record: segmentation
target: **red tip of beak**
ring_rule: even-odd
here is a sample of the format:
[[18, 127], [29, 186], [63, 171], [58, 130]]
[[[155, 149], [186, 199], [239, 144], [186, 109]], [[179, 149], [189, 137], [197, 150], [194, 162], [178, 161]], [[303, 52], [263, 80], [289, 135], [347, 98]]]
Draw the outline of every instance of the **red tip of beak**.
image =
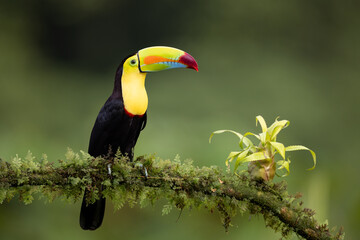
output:
[[197, 71], [198, 71], [198, 65], [194, 58], [189, 54], [185, 52], [186, 53], [179, 58], [179, 62], [187, 66], [187, 68], [193, 69]]

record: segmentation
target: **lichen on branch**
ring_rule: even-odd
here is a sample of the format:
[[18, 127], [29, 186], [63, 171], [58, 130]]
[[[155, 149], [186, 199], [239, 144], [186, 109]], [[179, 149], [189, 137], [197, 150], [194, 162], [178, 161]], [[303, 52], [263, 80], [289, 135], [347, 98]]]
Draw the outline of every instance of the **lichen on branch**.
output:
[[[17, 156], [9, 162], [0, 160], [0, 203], [7, 201], [18, 195], [20, 200], [26, 204], [30, 204], [33, 200], [36, 193], [50, 202], [59, 196], [74, 202], [81, 199], [84, 189], [88, 189], [87, 202], [94, 202], [101, 194], [112, 201], [116, 209], [120, 209], [126, 203], [132, 206], [138, 205], [144, 207], [150, 204], [154, 204], [157, 200], [165, 198], [169, 202], [164, 207], [162, 213], [167, 215], [173, 208], [184, 209], [204, 208], [212, 212], [218, 211], [223, 225], [227, 231], [232, 219], [236, 214], [242, 214], [246, 213], [263, 215], [266, 225], [281, 233], [284, 237], [288, 237], [294, 231], [298, 236], [308, 239], [343, 239], [344, 235], [341, 228], [338, 233], [331, 233], [327, 224], [320, 225], [314, 218], [315, 211], [302, 207], [301, 194], [289, 195], [287, 191], [285, 182], [275, 183], [253, 180], [246, 174], [239, 175], [224, 171], [216, 166], [206, 167], [195, 167], [189, 159], [181, 162], [178, 156], [172, 161], [159, 159], [154, 156], [139, 157], [133, 162], [129, 162], [127, 158], [118, 154], [113, 158], [94, 158], [84, 152], [76, 153], [69, 149], [64, 160], [60, 160], [56, 163], [50, 163], [45, 154], [37, 161], [30, 152], [24, 159]], [[108, 173], [107, 166], [110, 162], [112, 170], [111, 177]]]

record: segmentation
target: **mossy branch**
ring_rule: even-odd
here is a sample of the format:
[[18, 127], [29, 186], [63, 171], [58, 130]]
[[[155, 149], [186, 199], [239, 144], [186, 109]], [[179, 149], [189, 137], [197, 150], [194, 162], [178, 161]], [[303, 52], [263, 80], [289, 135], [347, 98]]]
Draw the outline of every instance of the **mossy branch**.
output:
[[[34, 193], [38, 193], [48, 201], [52, 201], [57, 197], [64, 197], [72, 201], [81, 199], [84, 188], [90, 189], [90, 193], [87, 197], [88, 202], [92, 202], [99, 198], [99, 192], [113, 202], [116, 209], [121, 208], [126, 202], [131, 206], [138, 204], [143, 207], [161, 198], [166, 198], [169, 202], [163, 209], [163, 214], [167, 214], [173, 206], [179, 209], [198, 208], [204, 208], [212, 211], [217, 210], [226, 229], [228, 228], [232, 217], [239, 213], [263, 214], [267, 226], [280, 231], [285, 238], [294, 232], [300, 237], [308, 239], [343, 239], [344, 235], [341, 228], [337, 234], [330, 231], [326, 223], [321, 225], [314, 219], [314, 211], [303, 207], [300, 200], [301, 194], [292, 196], [287, 193], [285, 182], [275, 183], [269, 183], [251, 180], [246, 174], [238, 175], [223, 171], [217, 167], [196, 167], [188, 160], [182, 163], [177, 156], [173, 161], [156, 159], [154, 156], [140, 157], [134, 162], [129, 162], [127, 158], [118, 155], [114, 158], [93, 158], [86, 153], [82, 152], [78, 154], [69, 150], [65, 160], [60, 160], [56, 164], [48, 162], [45, 155], [37, 162], [30, 152], [23, 160], [17, 156], [9, 162], [0, 161], [0, 204], [5, 200], [10, 201], [14, 196], [19, 195], [21, 200], [26, 204], [32, 203]], [[108, 163], [112, 164], [112, 172], [110, 177], [107, 168]]]

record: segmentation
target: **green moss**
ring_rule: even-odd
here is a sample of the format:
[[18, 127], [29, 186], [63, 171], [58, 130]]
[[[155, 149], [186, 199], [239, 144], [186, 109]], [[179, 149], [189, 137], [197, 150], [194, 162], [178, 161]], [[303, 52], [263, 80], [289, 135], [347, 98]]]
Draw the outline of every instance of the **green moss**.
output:
[[167, 204], [163, 206], [162, 211], [162, 215], [167, 215], [171, 212], [172, 208], [172, 205], [171, 204]]
[[[8, 163], [0, 160], [0, 202], [9, 201], [17, 195], [24, 204], [30, 204], [34, 199], [35, 194], [46, 202], [51, 202], [55, 199], [60, 197], [70, 202], [81, 201], [85, 189], [87, 189], [86, 202], [92, 203], [101, 197], [105, 197], [114, 203], [115, 211], [127, 204], [132, 207], [138, 205], [145, 207], [156, 202], [161, 199], [165, 199], [168, 203], [163, 207], [162, 214], [166, 216], [173, 208], [184, 209], [205, 209], [211, 212], [218, 211], [221, 222], [227, 231], [231, 225], [231, 219], [238, 214], [248, 213], [263, 216], [268, 227], [280, 232], [284, 237], [288, 237], [294, 231], [300, 236], [311, 238], [315, 233], [321, 239], [341, 239], [343, 235], [342, 231], [332, 237], [327, 224], [318, 224], [313, 216], [315, 214], [313, 210], [302, 208], [299, 194], [292, 196], [287, 193], [285, 182], [275, 183], [253, 180], [246, 174], [239, 175], [223, 171], [215, 166], [201, 168], [193, 165], [191, 160], [181, 161], [178, 155], [173, 161], [156, 158], [155, 155], [138, 157], [134, 162], [130, 162], [118, 152], [113, 159], [93, 158], [84, 152], [76, 153], [69, 149], [64, 160], [59, 160], [57, 167], [49, 163], [45, 154], [38, 160], [29, 152], [23, 160], [17, 155]], [[112, 167], [112, 175], [108, 174], [107, 166], [110, 162]], [[145, 174], [146, 167], [148, 175]]]
[[6, 198], [7, 194], [7, 189], [0, 189], [0, 203], [1, 205]]

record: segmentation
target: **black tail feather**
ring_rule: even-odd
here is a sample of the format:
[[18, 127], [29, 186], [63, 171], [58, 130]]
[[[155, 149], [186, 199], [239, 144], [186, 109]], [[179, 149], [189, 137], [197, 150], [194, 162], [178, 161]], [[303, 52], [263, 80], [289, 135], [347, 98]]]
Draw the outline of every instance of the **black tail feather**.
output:
[[86, 196], [87, 190], [85, 190], [85, 192], [82, 203], [80, 215], [80, 225], [82, 229], [87, 230], [95, 230], [99, 227], [101, 226], [103, 220], [105, 208], [105, 198], [101, 197], [101, 199], [95, 201], [94, 203], [86, 205]]

